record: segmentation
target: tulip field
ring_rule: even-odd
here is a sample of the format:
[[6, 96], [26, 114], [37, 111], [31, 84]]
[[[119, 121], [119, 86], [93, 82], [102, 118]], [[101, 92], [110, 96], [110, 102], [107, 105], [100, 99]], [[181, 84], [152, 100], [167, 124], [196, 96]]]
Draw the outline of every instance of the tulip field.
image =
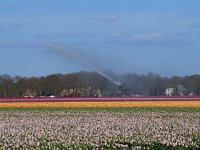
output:
[[75, 97], [71, 98], [0, 98], [0, 108], [132, 108], [145, 107], [150, 108], [148, 107], [154, 108], [152, 107], [169, 108], [200, 108], [200, 97], [178, 97], [174, 96], [176, 97], [144, 97], [122, 98], [79, 98]]
[[108, 149], [133, 149], [137, 150], [150, 149], [169, 149], [173, 150], [178, 149], [182, 150], [187, 149], [196, 150], [200, 150], [200, 101], [196, 100], [190, 101], [176, 101], [172, 100], [170, 101], [107, 101], [99, 102], [95, 101], [79, 102], [61, 102], [57, 101], [51, 102], [46, 101], [42, 102], [35, 101], [35, 102], [4, 101], [0, 102], [0, 145], [1, 149], [42, 149], [46, 150], [46, 149], [87, 150], [97, 149], [101, 150]]

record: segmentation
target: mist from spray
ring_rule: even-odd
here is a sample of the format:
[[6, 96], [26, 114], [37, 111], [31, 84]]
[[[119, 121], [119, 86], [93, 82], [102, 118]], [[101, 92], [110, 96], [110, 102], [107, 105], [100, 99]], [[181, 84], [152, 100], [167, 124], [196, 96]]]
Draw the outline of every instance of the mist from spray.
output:
[[91, 63], [87, 61], [87, 60], [80, 56], [76, 53], [68, 48], [64, 47], [62, 47], [58, 45], [47, 43], [43, 44], [50, 49], [54, 50], [55, 52], [59, 52], [58, 53], [63, 55], [64, 57], [73, 59], [75, 61], [85, 66], [101, 75], [112, 82], [118, 86], [122, 85], [121, 84], [121, 82], [120, 81], [116, 81], [101, 71], [97, 66], [93, 65], [95, 63]]

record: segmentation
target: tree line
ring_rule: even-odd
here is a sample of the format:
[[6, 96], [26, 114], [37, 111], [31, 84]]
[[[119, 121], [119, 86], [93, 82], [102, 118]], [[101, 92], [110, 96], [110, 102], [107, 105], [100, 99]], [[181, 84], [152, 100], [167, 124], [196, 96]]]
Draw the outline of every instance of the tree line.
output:
[[27, 89], [34, 91], [38, 97], [42, 96], [46, 96], [49, 94], [54, 94], [55, 96], [59, 96], [59, 93], [64, 89], [72, 89], [85, 88], [85, 89], [89, 88], [97, 90], [98, 89], [101, 91], [103, 96], [110, 96], [108, 97], [125, 95], [126, 96], [134, 95], [151, 96], [160, 96], [165, 95], [165, 90], [170, 87], [173, 88], [177, 88], [178, 85], [181, 85], [193, 92], [194, 95], [200, 95], [200, 75], [195, 74], [195, 75], [180, 77], [181, 76], [166, 77], [162, 77], [158, 74], [150, 73], [143, 75], [132, 73], [117, 75], [113, 73], [110, 73], [109, 76], [112, 80], [112, 78], [121, 82], [120, 86], [117, 85], [103, 76], [95, 72], [89, 72], [81, 71], [81, 72], [66, 74], [52, 74], [47, 76], [37, 77], [24, 77], [18, 76], [12, 77], [6, 74], [0, 76], [0, 97], [23, 97]]

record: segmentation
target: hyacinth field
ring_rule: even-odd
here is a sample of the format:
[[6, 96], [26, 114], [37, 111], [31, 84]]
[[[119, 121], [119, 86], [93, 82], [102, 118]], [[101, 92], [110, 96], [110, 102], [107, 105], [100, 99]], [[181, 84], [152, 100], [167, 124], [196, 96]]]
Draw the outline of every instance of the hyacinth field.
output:
[[123, 108], [115, 109], [56, 109], [0, 109], [0, 148], [5, 149], [78, 149], [138, 149], [192, 149], [196, 150], [200, 149], [200, 113], [199, 109], [195, 109], [195, 111], [188, 109], [165, 109], [159, 108], [153, 109], [121, 109]]

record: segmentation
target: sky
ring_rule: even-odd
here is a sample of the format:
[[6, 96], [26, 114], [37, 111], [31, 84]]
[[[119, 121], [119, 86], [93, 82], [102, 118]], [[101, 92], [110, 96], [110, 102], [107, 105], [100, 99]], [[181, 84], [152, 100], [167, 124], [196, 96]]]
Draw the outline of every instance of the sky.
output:
[[8, 74], [12, 76], [20, 75], [21, 76], [44, 76], [56, 73], [68, 73], [82, 71], [96, 71], [111, 70], [118, 74], [131, 73], [146, 74], [150, 72], [157, 73], [163, 76], [172, 76], [176, 75], [181, 76], [196, 74], [200, 74], [200, 10], [200, 0], [115, 0], [0, 0], [0, 74]]

